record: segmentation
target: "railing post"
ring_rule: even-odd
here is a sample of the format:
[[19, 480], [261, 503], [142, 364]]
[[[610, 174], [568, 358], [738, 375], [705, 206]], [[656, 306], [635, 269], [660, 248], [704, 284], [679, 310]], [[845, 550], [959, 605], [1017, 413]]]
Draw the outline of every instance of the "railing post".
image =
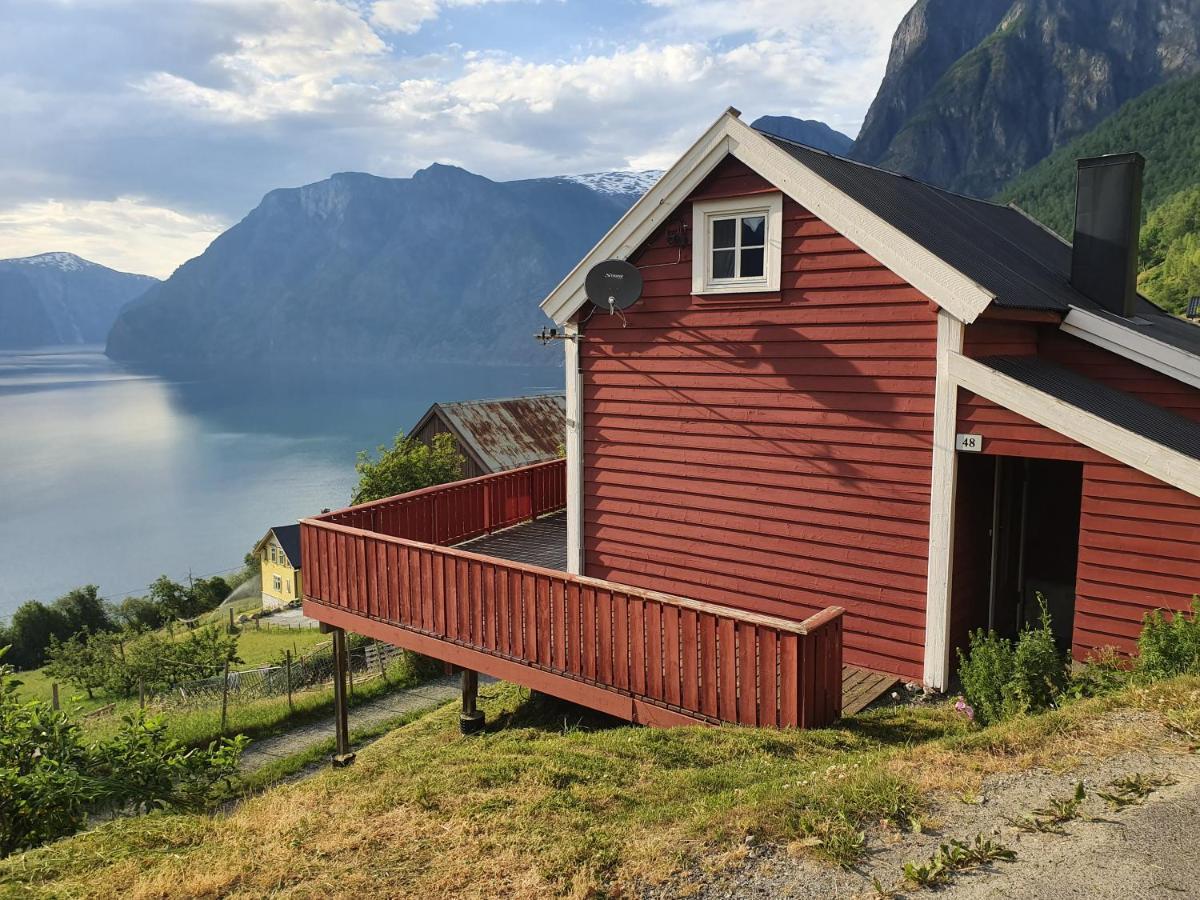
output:
[[526, 491], [529, 504], [528, 510], [528, 514], [530, 521], [536, 520], [537, 516], [534, 495], [534, 480], [532, 467], [525, 470], [525, 479], [527, 483], [527, 487]]
[[483, 485], [483, 510], [482, 521], [484, 532], [488, 534], [492, 534], [492, 523], [493, 519], [492, 510], [492, 481], [485, 481]]

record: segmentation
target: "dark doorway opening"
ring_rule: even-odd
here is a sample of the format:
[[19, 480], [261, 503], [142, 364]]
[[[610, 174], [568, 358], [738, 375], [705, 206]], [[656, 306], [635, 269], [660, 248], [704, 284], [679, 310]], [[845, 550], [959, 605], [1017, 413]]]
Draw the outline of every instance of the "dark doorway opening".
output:
[[1013, 637], [1023, 626], [1036, 623], [1039, 615], [1038, 593], [1045, 598], [1058, 645], [1064, 650], [1070, 648], [1073, 623], [1082, 487], [1082, 464], [1062, 461], [962, 454], [959, 461], [959, 499], [957, 516], [955, 562], [963, 571], [956, 570], [954, 600], [957, 606], [955, 643], [965, 647], [966, 629], [991, 628], [1003, 636]]

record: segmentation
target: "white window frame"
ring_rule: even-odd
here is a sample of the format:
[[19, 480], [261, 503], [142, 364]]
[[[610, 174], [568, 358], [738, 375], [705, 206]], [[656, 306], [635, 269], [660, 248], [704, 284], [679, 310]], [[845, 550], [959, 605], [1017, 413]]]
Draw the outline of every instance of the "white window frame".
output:
[[273, 589], [276, 594], [282, 594], [283, 590], [282, 585], [282, 577], [277, 574], [273, 576]]
[[[711, 200], [694, 201], [693, 209], [692, 293], [700, 295], [779, 291], [781, 269], [782, 193], [774, 192], [769, 194]], [[712, 277], [712, 254], [711, 237], [713, 220], [762, 214], [766, 221], [763, 276], [750, 278], [717, 279]]]

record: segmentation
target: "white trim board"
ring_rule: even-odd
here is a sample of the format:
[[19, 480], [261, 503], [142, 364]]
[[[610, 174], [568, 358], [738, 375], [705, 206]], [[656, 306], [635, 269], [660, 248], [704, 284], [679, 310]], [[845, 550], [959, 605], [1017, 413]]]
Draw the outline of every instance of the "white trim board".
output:
[[586, 302], [583, 285], [587, 270], [598, 261], [614, 258], [625, 259], [635, 251], [727, 154], [735, 157], [964, 323], [973, 322], [994, 299], [994, 295], [832, 185], [761, 134], [741, 122], [733, 112], [725, 112], [596, 245], [545, 299], [540, 308], [560, 325]]
[[1072, 307], [1059, 327], [1063, 332], [1086, 341], [1194, 387], [1200, 388], [1200, 357], [1088, 311]]
[[1174, 450], [1114, 424], [958, 353], [950, 353], [949, 372], [954, 383], [1102, 454], [1193, 495], [1200, 496], [1200, 462]]
[[567, 338], [564, 342], [566, 409], [566, 438], [565, 442], [567, 491], [566, 496], [567, 518], [567, 572], [578, 575], [583, 575], [583, 417], [582, 378], [579, 362], [579, 326], [574, 322], [565, 324], [564, 332]]
[[957, 421], [957, 387], [950, 375], [950, 357], [963, 351], [965, 325], [944, 311], [938, 312], [936, 380], [934, 409], [932, 473], [928, 551], [927, 589], [923, 682], [931, 689], [944, 690], [948, 682], [950, 667], [950, 632], [956, 497], [958, 473], [958, 460], [955, 444]]

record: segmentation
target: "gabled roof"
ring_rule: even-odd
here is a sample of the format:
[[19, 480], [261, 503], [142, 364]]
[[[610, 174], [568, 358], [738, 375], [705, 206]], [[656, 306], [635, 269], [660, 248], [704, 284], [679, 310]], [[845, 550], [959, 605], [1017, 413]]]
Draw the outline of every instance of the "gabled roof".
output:
[[[1069, 332], [1200, 387], [1200, 329], [1168, 314], [1144, 298], [1139, 298], [1137, 317], [1128, 320], [1108, 312], [1070, 285], [1071, 246], [1018, 208], [967, 197], [922, 182], [750, 129], [731, 111], [726, 113], [611, 230], [541, 305], [544, 311], [561, 324], [586, 302], [582, 281], [591, 265], [603, 259], [628, 257], [727, 154], [738, 158], [963, 322], [970, 323], [989, 307], [1076, 315]], [[1107, 339], [1096, 339], [1088, 327], [1095, 318], [1108, 320]]]
[[298, 569], [302, 568], [300, 533], [300, 528], [298, 524], [273, 526], [255, 546], [254, 550], [256, 554], [273, 534], [286, 555], [288, 560], [292, 567]]
[[435, 403], [408, 434], [415, 435], [434, 417], [438, 417], [457, 439], [464, 452], [487, 472], [496, 472], [554, 459], [565, 441], [565, 394], [546, 394], [506, 399]]

